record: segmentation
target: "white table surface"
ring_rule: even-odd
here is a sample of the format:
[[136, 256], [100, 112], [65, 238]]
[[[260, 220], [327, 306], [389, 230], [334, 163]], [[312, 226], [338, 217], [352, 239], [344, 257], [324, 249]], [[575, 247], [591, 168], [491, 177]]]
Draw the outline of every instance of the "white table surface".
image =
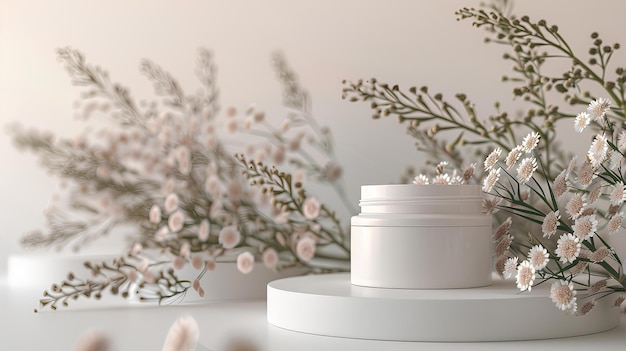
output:
[[[235, 339], [254, 343], [261, 350], [325, 350], [377, 350], [525, 350], [590, 350], [594, 349], [611, 350], [624, 350], [626, 346], [626, 317], [622, 316], [620, 326], [607, 332], [580, 337], [522, 342], [460, 343], [428, 343], [375, 341], [328, 337], [299, 333], [281, 329], [268, 324], [266, 320], [266, 304], [264, 300], [184, 305], [159, 306], [129, 305], [122, 299], [110, 299], [100, 302], [91, 301], [55, 311], [46, 310], [32, 313], [43, 290], [31, 288], [13, 288], [8, 286], [6, 279], [0, 277], [0, 350], [73, 350], [78, 339], [87, 331], [95, 330], [108, 335], [112, 342], [112, 350], [161, 350], [165, 336], [171, 325], [179, 316], [187, 314], [195, 318], [200, 328], [200, 349], [225, 350], [228, 343]], [[476, 321], [480, 324], [480, 316], [476, 316]]]

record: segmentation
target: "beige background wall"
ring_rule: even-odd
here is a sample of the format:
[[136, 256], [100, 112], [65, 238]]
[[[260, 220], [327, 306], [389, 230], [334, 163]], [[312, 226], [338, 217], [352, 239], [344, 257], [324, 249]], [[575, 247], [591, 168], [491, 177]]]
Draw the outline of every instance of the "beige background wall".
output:
[[[83, 129], [85, 123], [74, 118], [73, 102], [79, 96], [55, 55], [55, 48], [71, 46], [84, 52], [90, 61], [107, 69], [114, 80], [123, 83], [138, 98], [152, 98], [150, 85], [137, 71], [141, 58], [149, 58], [166, 68], [189, 90], [194, 90], [193, 66], [197, 47], [205, 47], [214, 51], [218, 65], [223, 106], [246, 107], [253, 102], [275, 121], [281, 121], [285, 113], [280, 107], [280, 90], [270, 65], [270, 53], [280, 49], [312, 95], [315, 116], [333, 130], [343, 164], [350, 198], [356, 204], [360, 184], [395, 182], [406, 164], [420, 165], [420, 157], [414, 150], [412, 141], [393, 120], [372, 122], [368, 105], [341, 101], [341, 80], [375, 77], [405, 86], [425, 84], [450, 96], [458, 92], [467, 92], [485, 115], [491, 112], [492, 101], [499, 100], [506, 105], [510, 100], [510, 88], [498, 82], [500, 75], [507, 72], [509, 64], [500, 59], [502, 47], [482, 45], [483, 31], [472, 28], [469, 22], [456, 22], [454, 11], [465, 4], [477, 5], [478, 1], [339, 1], [333, 0], [299, 1], [273, 0], [255, 1], [233, 0], [164, 1], [0, 0], [0, 210], [0, 275], [6, 270], [6, 256], [20, 251], [16, 242], [21, 234], [43, 224], [42, 211], [55, 184], [38, 165], [33, 155], [16, 151], [3, 128], [13, 121], [70, 136]], [[575, 48], [586, 51], [589, 33], [597, 29], [608, 42], [622, 41], [626, 45], [625, 1], [553, 1], [523, 0], [516, 5], [516, 12], [556, 23]]]

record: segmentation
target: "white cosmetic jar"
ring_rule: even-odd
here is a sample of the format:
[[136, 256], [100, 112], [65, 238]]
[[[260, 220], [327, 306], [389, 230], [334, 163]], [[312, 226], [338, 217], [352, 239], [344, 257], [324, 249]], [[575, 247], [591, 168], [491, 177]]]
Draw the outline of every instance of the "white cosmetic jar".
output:
[[482, 191], [479, 185], [429, 185], [399, 184], [395, 185], [367, 185], [361, 187], [361, 213], [351, 218], [351, 283], [360, 286], [383, 288], [430, 289], [469, 288], [490, 285], [492, 281], [492, 217], [482, 213]]

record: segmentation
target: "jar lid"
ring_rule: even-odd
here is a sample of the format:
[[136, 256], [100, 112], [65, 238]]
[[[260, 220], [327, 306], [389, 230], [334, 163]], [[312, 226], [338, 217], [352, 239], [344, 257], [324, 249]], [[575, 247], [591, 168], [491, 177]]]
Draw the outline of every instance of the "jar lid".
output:
[[436, 214], [360, 214], [351, 218], [351, 226], [376, 227], [410, 227], [433, 226], [462, 227], [466, 227], [487, 226], [491, 229], [492, 220], [490, 215], [480, 214], [473, 214], [469, 215], [465, 214], [448, 215]]
[[480, 185], [445, 185], [431, 184], [427, 185], [407, 184], [391, 184], [389, 185], [367, 185], [361, 186], [361, 202], [389, 200], [403, 200], [412, 199], [410, 200], [422, 199], [426, 200], [433, 199], [438, 199], [442, 200], [448, 198], [475, 198], [479, 199], [482, 198], [482, 190]]

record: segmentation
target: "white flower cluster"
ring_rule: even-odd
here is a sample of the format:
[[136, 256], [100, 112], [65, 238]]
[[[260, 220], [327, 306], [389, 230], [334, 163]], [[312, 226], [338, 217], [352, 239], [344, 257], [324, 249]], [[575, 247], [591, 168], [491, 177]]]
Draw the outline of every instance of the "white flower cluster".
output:
[[[562, 171], [552, 180], [534, 176], [538, 167], [536, 159], [532, 155], [522, 158], [524, 154], [533, 152], [540, 141], [540, 135], [536, 132], [529, 133], [520, 144], [511, 150], [504, 160], [505, 166], [498, 167], [503, 149], [497, 148], [488, 155], [484, 162], [485, 171], [489, 172], [483, 181], [483, 190], [505, 201], [499, 206], [519, 219], [519, 225], [540, 223], [540, 229], [530, 226], [527, 233], [517, 238], [511, 234], [513, 219], [509, 216], [496, 230], [494, 236], [496, 248], [496, 269], [503, 278], [510, 279], [515, 278], [517, 287], [522, 291], [531, 291], [536, 280], [553, 280], [549, 296], [558, 308], [572, 313], [585, 314], [595, 306], [595, 296], [607, 296], [612, 293], [606, 286], [606, 280], [586, 285], [580, 281], [589, 281], [591, 264], [605, 270], [610, 277], [618, 280], [621, 268], [614, 263], [619, 262], [614, 251], [601, 236], [601, 229], [612, 236], [622, 228], [626, 215], [620, 210], [626, 198], [626, 187], [619, 167], [626, 151], [626, 135], [624, 131], [613, 133], [614, 127], [608, 119], [610, 101], [601, 98], [589, 104], [588, 111], [578, 115], [575, 122], [575, 129], [580, 132], [592, 122], [597, 122], [605, 133], [609, 131], [611, 135], [597, 134], [591, 143], [585, 159], [579, 165], [576, 158], [572, 159], [567, 169]], [[508, 181], [500, 180], [501, 172], [505, 168]], [[517, 175], [507, 172], [517, 165]], [[586, 290], [584, 295], [577, 294], [581, 287]], [[579, 309], [578, 304], [581, 299], [587, 300]], [[530, 244], [521, 239], [530, 236]], [[585, 278], [576, 279], [579, 275]]]
[[460, 173], [454, 168], [451, 173], [444, 172], [448, 166], [448, 162], [442, 160], [436, 167], [436, 173], [434, 177], [430, 178], [424, 174], [420, 174], [415, 177], [412, 184], [421, 185], [427, 185], [431, 184], [436, 185], [455, 185], [468, 184], [475, 171], [475, 163], [465, 167]]
[[[103, 264], [89, 263], [98, 279], [84, 279], [74, 276], [71, 288], [47, 292], [39, 303], [54, 308], [61, 301], [99, 294], [115, 280], [115, 292], [128, 297], [128, 290], [138, 283], [140, 297], [154, 298], [178, 297], [192, 287], [200, 296], [205, 295], [200, 280], [207, 270], [215, 269], [218, 260], [235, 261], [241, 273], [250, 274], [259, 260], [271, 271], [300, 266], [314, 270], [321, 269], [314, 263], [318, 245], [338, 246], [341, 252], [329, 259], [325, 270], [342, 270], [349, 257], [349, 236], [333, 211], [305, 192], [308, 180], [320, 180], [333, 188], [344, 203], [348, 202], [340, 182], [342, 170], [333, 153], [333, 143], [329, 128], [319, 126], [310, 114], [307, 93], [301, 88], [281, 57], [275, 56], [275, 64], [289, 103], [282, 101], [292, 110], [278, 128], [267, 121], [264, 113], [253, 106], [241, 114], [232, 106], [220, 114], [214, 64], [210, 52], [201, 51], [196, 72], [202, 86], [195, 95], [184, 95], [179, 85], [166, 71], [148, 61], [142, 62], [141, 71], [154, 83], [157, 94], [165, 99], [145, 104], [135, 103], [126, 90], [111, 82], [107, 73], [86, 63], [81, 53], [65, 48], [59, 54], [75, 81], [82, 81], [97, 93], [85, 94], [78, 107], [87, 116], [95, 112], [111, 115], [120, 125], [110, 125], [100, 131], [80, 135], [73, 141], [50, 142], [48, 134], [16, 131], [18, 141], [42, 154], [44, 165], [63, 179], [62, 190], [69, 200], [69, 205], [55, 201], [47, 212], [49, 232], [27, 236], [25, 241], [34, 246], [76, 244], [76, 249], [119, 226], [135, 228], [131, 240], [135, 243], [129, 257], [124, 249], [115, 267], [100, 275]], [[190, 263], [197, 274], [193, 282], [181, 281], [170, 269], [179, 270]], [[248, 162], [260, 170], [250, 178]], [[333, 268], [334, 259], [340, 264]]]
[[[514, 167], [523, 154], [532, 154], [539, 142], [541, 136], [536, 132], [531, 132], [525, 137], [520, 145], [518, 145], [509, 152], [505, 160], [507, 171]], [[483, 191], [487, 192], [491, 192], [494, 187], [499, 181], [501, 172], [501, 167], [496, 167], [500, 159], [502, 152], [502, 148], [496, 148], [487, 156], [484, 162], [484, 169], [489, 172], [483, 182]], [[538, 166], [536, 158], [530, 155], [521, 160], [517, 168], [517, 179], [522, 184], [527, 183], [532, 177]]]

